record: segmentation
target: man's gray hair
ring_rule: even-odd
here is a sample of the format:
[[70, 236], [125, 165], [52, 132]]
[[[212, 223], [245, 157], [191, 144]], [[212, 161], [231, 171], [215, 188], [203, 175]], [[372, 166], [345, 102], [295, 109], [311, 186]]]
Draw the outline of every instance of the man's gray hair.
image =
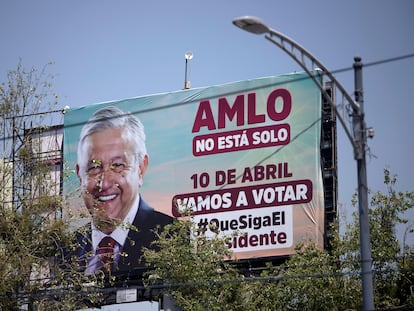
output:
[[133, 145], [134, 152], [138, 161], [138, 164], [142, 162], [147, 152], [145, 142], [146, 138], [143, 125], [140, 120], [129, 112], [125, 112], [114, 106], [108, 106], [96, 111], [83, 127], [80, 134], [80, 138], [77, 151], [78, 163], [82, 170], [86, 165], [83, 152], [83, 148], [87, 137], [97, 132], [103, 131], [107, 129], [124, 129], [127, 138]]

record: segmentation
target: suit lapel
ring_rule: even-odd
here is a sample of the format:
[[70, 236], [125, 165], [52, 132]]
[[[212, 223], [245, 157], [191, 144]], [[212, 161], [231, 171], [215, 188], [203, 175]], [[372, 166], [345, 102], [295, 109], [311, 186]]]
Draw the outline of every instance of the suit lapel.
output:
[[119, 270], [122, 271], [134, 270], [137, 268], [143, 268], [145, 265], [142, 259], [142, 247], [150, 247], [150, 242], [154, 239], [153, 234], [151, 230], [153, 226], [153, 221], [151, 221], [151, 215], [153, 211], [141, 198], [140, 203], [137, 214], [134, 220], [133, 225], [134, 228], [131, 228], [128, 235], [123, 248], [122, 252], [128, 256], [122, 256], [118, 265]]

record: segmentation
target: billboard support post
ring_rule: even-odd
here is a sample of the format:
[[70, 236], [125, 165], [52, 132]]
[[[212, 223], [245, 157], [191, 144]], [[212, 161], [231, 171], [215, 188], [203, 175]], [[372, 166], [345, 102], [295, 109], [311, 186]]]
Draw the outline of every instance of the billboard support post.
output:
[[190, 87], [190, 81], [188, 81], [188, 61], [192, 59], [193, 57], [193, 53], [191, 52], [186, 52], [185, 55], [185, 76], [184, 89], [189, 89]]
[[[360, 57], [354, 57], [355, 97], [355, 101], [351, 97], [328, 69], [310, 53], [300, 45], [285, 35], [269, 27], [259, 18], [249, 16], [244, 16], [233, 20], [234, 25], [246, 31], [256, 34], [266, 34], [265, 38], [275, 44], [295, 60], [315, 82], [325, 98], [333, 108], [344, 129], [353, 147], [354, 154], [354, 158], [357, 162], [358, 186], [359, 215], [360, 235], [361, 266], [363, 301], [363, 310], [374, 310], [373, 279], [370, 237], [368, 207], [368, 193], [366, 163], [366, 144], [367, 138], [364, 118], [363, 101], [362, 76], [362, 63]], [[335, 104], [324, 87], [323, 78], [320, 82], [316, 76], [321, 73], [325, 77], [330, 80], [332, 86], [352, 108], [353, 136], [342, 117], [338, 113]]]

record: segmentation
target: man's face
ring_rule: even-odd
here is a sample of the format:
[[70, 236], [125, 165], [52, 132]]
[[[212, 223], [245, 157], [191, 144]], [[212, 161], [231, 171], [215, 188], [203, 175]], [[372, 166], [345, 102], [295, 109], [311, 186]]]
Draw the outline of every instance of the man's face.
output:
[[146, 169], [148, 159], [145, 157], [144, 161], [138, 166], [133, 148], [123, 136], [123, 129], [108, 129], [103, 131], [94, 133], [86, 138], [84, 148], [84, 152], [86, 167], [81, 168], [77, 165], [77, 171], [82, 187], [82, 194], [86, 205], [93, 218], [95, 225], [101, 230], [106, 233], [110, 233], [122, 222], [132, 206], [138, 194], [142, 177]]

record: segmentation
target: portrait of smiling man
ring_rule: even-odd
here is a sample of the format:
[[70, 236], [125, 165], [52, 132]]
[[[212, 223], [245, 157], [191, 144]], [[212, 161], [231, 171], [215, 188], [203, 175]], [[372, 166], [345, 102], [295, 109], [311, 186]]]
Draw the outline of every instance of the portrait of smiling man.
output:
[[145, 201], [140, 192], [149, 161], [145, 141], [144, 127], [138, 118], [113, 106], [109, 106], [96, 111], [83, 127], [80, 134], [77, 155], [76, 171], [80, 184], [82, 197], [92, 219], [90, 223], [76, 232], [76, 249], [71, 255], [73, 260], [75, 255], [81, 270], [87, 274], [93, 274], [99, 270], [114, 275], [131, 276], [129, 275], [141, 276], [146, 267], [142, 257], [142, 247], [152, 248], [151, 244], [156, 238], [155, 229], [163, 227], [172, 222], [173, 218], [155, 210]]

